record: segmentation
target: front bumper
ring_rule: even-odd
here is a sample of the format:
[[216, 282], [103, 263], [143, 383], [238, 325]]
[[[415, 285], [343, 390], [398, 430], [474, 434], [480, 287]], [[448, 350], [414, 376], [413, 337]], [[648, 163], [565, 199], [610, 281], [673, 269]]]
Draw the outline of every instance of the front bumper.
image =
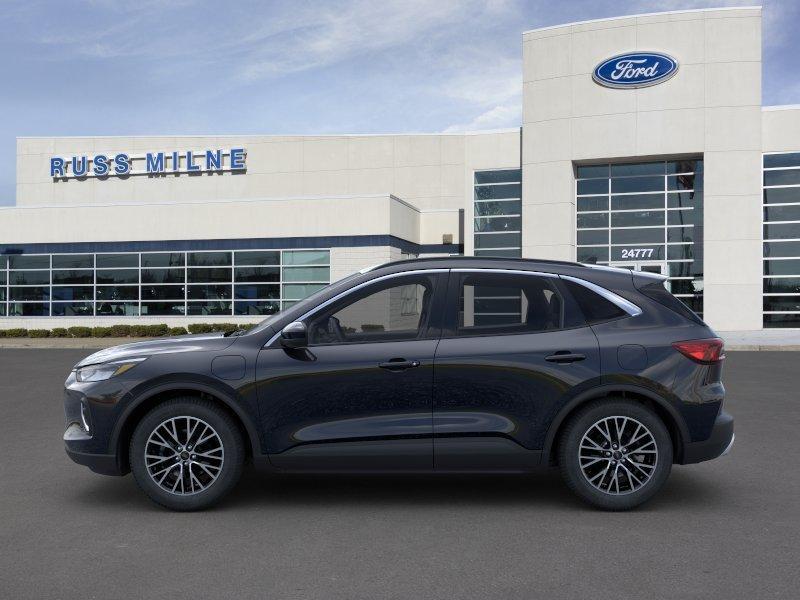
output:
[[116, 454], [104, 454], [78, 449], [85, 447], [85, 441], [92, 439], [78, 423], [71, 423], [64, 432], [63, 438], [65, 446], [65, 451], [69, 458], [76, 463], [87, 467], [94, 472], [99, 474], [120, 476], [125, 473], [120, 467]]
[[127, 470], [120, 468], [117, 454], [112, 451], [115, 445], [111, 443], [113, 426], [116, 420], [120, 400], [124, 397], [125, 389], [120, 381], [114, 379], [95, 383], [81, 383], [76, 381], [73, 371], [65, 382], [64, 395], [65, 430], [62, 436], [66, 453], [75, 463], [86, 466], [94, 472], [110, 475], [123, 475]]
[[679, 464], [691, 464], [711, 460], [729, 452], [734, 442], [734, 420], [732, 416], [723, 410], [721, 410], [714, 423], [711, 434], [707, 440], [685, 444], [682, 459]]

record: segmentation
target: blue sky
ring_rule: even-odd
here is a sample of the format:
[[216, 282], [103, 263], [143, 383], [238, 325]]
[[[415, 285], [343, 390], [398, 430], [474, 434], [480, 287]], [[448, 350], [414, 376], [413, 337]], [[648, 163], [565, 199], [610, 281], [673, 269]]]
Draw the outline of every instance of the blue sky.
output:
[[[0, 4], [0, 44], [5, 84], [0, 92], [0, 204], [14, 204], [16, 136], [430, 132], [516, 127], [521, 123], [521, 33], [527, 29], [585, 19], [690, 8], [755, 4], [751, 1], [699, 0], [370, 0], [329, 1], [275, 0], [224, 2], [217, 0], [49, 0], [3, 0]], [[800, 55], [800, 3], [795, 0], [764, 1], [764, 105], [800, 103], [800, 75], [795, 58]]]

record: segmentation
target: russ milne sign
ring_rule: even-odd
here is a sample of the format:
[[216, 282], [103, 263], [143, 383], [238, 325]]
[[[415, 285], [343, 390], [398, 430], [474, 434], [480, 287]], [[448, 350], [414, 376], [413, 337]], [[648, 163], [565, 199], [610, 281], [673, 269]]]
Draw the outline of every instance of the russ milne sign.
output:
[[199, 151], [149, 152], [138, 155], [132, 155], [122, 152], [114, 154], [98, 154], [91, 156], [50, 157], [50, 176], [56, 179], [117, 177], [135, 175], [148, 175], [214, 172], [241, 172], [246, 170], [246, 150], [242, 148], [232, 148], [228, 150], [215, 149]]
[[663, 82], [675, 75], [678, 69], [678, 62], [673, 58], [665, 54], [652, 52], [637, 52], [618, 55], [608, 59], [596, 66], [593, 73], [593, 78], [595, 82], [603, 86], [613, 88], [639, 88], [655, 85]]

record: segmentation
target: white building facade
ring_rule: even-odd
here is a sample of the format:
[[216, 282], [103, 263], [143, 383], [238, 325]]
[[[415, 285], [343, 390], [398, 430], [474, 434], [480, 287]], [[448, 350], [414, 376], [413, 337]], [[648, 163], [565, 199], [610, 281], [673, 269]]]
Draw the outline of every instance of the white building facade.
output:
[[321, 286], [370, 265], [406, 257], [436, 254], [523, 257], [602, 263], [665, 273], [672, 291], [717, 329], [729, 331], [800, 327], [800, 107], [761, 107], [761, 8], [686, 11], [607, 19], [535, 30], [523, 34], [523, 123], [520, 129], [462, 134], [403, 135], [21, 138], [17, 142], [17, 206], [0, 209], [0, 327], [48, 327], [136, 322], [255, 321], [308, 295]]

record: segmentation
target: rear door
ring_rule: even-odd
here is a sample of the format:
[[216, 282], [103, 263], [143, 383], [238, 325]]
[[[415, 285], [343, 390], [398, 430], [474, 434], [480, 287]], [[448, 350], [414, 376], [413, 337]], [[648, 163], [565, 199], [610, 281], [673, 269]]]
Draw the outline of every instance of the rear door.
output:
[[538, 465], [547, 430], [553, 418], [567, 401], [581, 391], [599, 383], [601, 369], [597, 339], [558, 277], [521, 271], [452, 269], [446, 305], [445, 331], [436, 351], [434, 386], [434, 465], [437, 470], [523, 470]]

